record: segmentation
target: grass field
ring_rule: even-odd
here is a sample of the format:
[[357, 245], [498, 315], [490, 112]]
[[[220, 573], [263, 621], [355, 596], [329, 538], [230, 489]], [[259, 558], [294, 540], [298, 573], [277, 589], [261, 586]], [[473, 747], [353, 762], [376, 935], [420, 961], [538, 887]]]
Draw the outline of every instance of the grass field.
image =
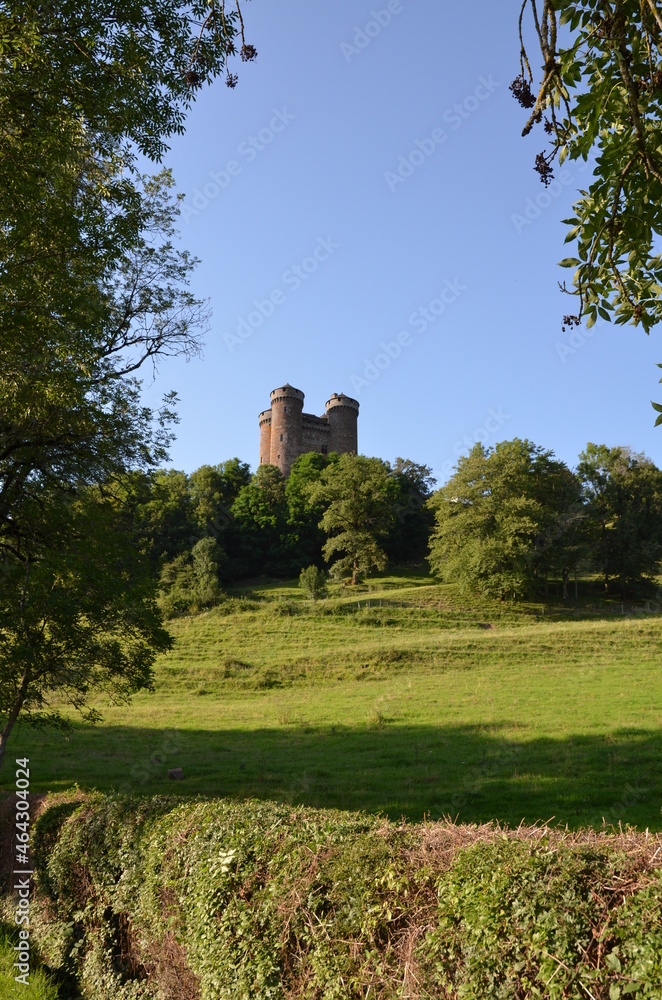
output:
[[[601, 604], [562, 607], [559, 602], [513, 605], [459, 598], [452, 588], [435, 584], [423, 576], [381, 578], [355, 592], [341, 591], [312, 607], [294, 586], [254, 585], [208, 613], [171, 623], [177, 646], [157, 663], [155, 692], [138, 695], [128, 707], [99, 702], [105, 721], [97, 727], [76, 724], [69, 735], [18, 728], [8, 748], [7, 773], [15, 756], [30, 756], [32, 791], [59, 790], [72, 785], [152, 794], [163, 791], [220, 796], [253, 796], [310, 805], [383, 811], [393, 819], [450, 816], [466, 822], [554, 820], [571, 826], [627, 823], [662, 830], [662, 616]], [[175, 784], [166, 779], [167, 768], [182, 766], [185, 781]]]
[[15, 944], [18, 940], [13, 930], [5, 929], [0, 923], [0, 996], [5, 1000], [52, 1000], [57, 1000], [58, 994], [57, 988], [33, 957], [31, 961], [31, 970], [26, 984], [15, 981], [16, 970], [13, 965], [16, 960]]

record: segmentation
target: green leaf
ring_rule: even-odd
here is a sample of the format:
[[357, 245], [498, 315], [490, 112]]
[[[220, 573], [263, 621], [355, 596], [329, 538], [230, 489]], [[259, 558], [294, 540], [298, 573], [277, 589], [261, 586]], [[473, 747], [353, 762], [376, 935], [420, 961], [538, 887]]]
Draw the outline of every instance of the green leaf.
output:
[[559, 262], [559, 266], [567, 268], [579, 265], [582, 262], [577, 258], [573, 257], [565, 258]]
[[[610, 954], [606, 958], [605, 964], [610, 970], [620, 973], [622, 969], [621, 962], [618, 953], [618, 948], [614, 948]], [[620, 996], [620, 987], [617, 995]]]

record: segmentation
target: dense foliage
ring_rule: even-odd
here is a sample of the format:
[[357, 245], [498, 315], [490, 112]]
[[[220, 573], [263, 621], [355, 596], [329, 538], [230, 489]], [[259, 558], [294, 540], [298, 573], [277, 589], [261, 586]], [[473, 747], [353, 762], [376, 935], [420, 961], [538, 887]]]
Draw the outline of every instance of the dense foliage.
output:
[[630, 995], [658, 997], [662, 988], [662, 873], [659, 867], [659, 839], [636, 836], [565, 835], [542, 828], [508, 833], [493, 828], [393, 825], [378, 817], [249, 801], [181, 802], [161, 798], [136, 802], [99, 797], [81, 802], [64, 802], [47, 810], [36, 826], [37, 899], [32, 907], [34, 940], [56, 968], [81, 984], [84, 996], [100, 1000], [170, 997], [180, 1000], [276, 1000], [287, 997], [398, 997], [407, 983], [421, 996], [478, 998], [516, 996], [564, 998], [581, 987], [597, 1000]]
[[297, 459], [287, 480], [275, 466], [262, 465], [254, 476], [238, 459], [198, 469], [193, 474], [163, 470], [135, 481], [140, 532], [161, 585], [161, 605], [169, 616], [210, 606], [221, 598], [220, 587], [263, 575], [284, 579], [298, 577], [303, 567], [331, 570], [351, 583], [389, 564], [420, 564], [428, 555], [433, 572], [442, 579], [491, 596], [518, 598], [546, 594], [550, 580], [561, 582], [563, 596], [570, 599], [573, 575], [601, 574], [606, 591], [626, 595], [646, 594], [662, 562], [662, 472], [647, 458], [624, 449], [588, 444], [574, 472], [545, 449], [517, 439], [487, 449], [479, 444], [459, 460], [456, 473], [443, 488], [433, 493], [429, 468], [398, 458], [393, 465], [363, 456], [307, 454]]
[[573, 545], [583, 511], [579, 483], [563, 463], [530, 442], [516, 439], [489, 449], [478, 443], [459, 463], [456, 474], [432, 499], [437, 519], [431, 546], [431, 568], [440, 576], [494, 596], [506, 595], [517, 598], [532, 593], [538, 580], [545, 580], [551, 574], [561, 573], [566, 587], [569, 568], [579, 556], [579, 549]]
[[[600, 317], [620, 323], [640, 324], [647, 333], [662, 319], [662, 259], [659, 252], [662, 216], [662, 10], [655, 0], [523, 0], [520, 16], [521, 61], [519, 74], [510, 88], [528, 115], [523, 134], [528, 135], [536, 125], [543, 127], [550, 146], [536, 156], [536, 168], [546, 186], [553, 179], [553, 160], [591, 159], [594, 164], [592, 184], [581, 193], [569, 220], [566, 241], [576, 243], [576, 255], [562, 260], [561, 265], [575, 270], [570, 292], [577, 302], [576, 312], [565, 319], [571, 326], [586, 317], [589, 327]], [[526, 43], [530, 23], [543, 60], [539, 74], [532, 71]], [[660, 414], [656, 423], [662, 423], [662, 404], [653, 404]]]
[[650, 588], [662, 560], [662, 473], [646, 456], [632, 454], [628, 449], [588, 445], [574, 474], [548, 451], [518, 439], [487, 449], [479, 443], [458, 463], [457, 472], [431, 500], [437, 522], [432, 535], [430, 560], [433, 571], [445, 580], [495, 596], [518, 597], [546, 592], [549, 578], [562, 578], [565, 598], [571, 572], [602, 572], [606, 591], [614, 578], [619, 594]]
[[[225, 70], [230, 86], [237, 80], [226, 68], [241, 39], [241, 58], [251, 60], [256, 51], [245, 43], [239, 3], [226, 13], [225, 4], [129, 0], [121, 5], [87, 0], [49, 4], [20, 0], [0, 5], [0, 455], [0, 765], [10, 731], [21, 713], [40, 723], [51, 718], [47, 696], [56, 690], [84, 710], [88, 690], [103, 681], [122, 696], [150, 683], [150, 663], [168, 641], [154, 599], [154, 587], [135, 541], [125, 480], [130, 471], [155, 469], [165, 459], [174, 415], [170, 394], [157, 414], [140, 404], [139, 369], [165, 355], [195, 353], [207, 320], [207, 307], [188, 290], [194, 259], [173, 247], [178, 206], [169, 172], [144, 177], [138, 169], [138, 152], [158, 163], [172, 134], [182, 132], [186, 112], [199, 86]], [[104, 558], [114, 573], [102, 572]]]
[[194, 553], [205, 538], [216, 543], [208, 548], [221, 586], [263, 575], [279, 578], [298, 577], [303, 567], [315, 567], [320, 571], [332, 560], [340, 576], [346, 572], [355, 580], [376, 567], [385, 567], [388, 555], [400, 562], [421, 562], [426, 556], [432, 515], [425, 505], [431, 486], [429, 469], [398, 458], [394, 465], [361, 456], [308, 453], [296, 459], [287, 480], [275, 466], [261, 465], [252, 477], [248, 466], [235, 458], [215, 466], [204, 466], [189, 475], [175, 470], [161, 471], [135, 480], [136, 511], [144, 544], [150, 552], [153, 569], [160, 579], [163, 607], [168, 615], [209, 606], [199, 598]]

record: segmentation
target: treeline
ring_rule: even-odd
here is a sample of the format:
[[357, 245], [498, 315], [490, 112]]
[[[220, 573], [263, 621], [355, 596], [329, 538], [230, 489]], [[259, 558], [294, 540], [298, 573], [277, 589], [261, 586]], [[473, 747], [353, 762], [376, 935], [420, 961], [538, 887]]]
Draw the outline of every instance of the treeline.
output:
[[248, 465], [235, 458], [213, 466], [205, 465], [190, 474], [172, 470], [137, 475], [132, 485], [133, 502], [141, 547], [147, 550], [153, 572], [159, 579], [161, 608], [169, 616], [214, 605], [226, 584], [263, 575], [284, 579], [298, 576], [303, 567], [330, 565], [335, 574], [357, 581], [360, 575], [394, 564], [421, 562], [426, 556], [434, 517], [427, 504], [434, 482], [427, 467], [400, 458], [393, 464], [363, 456], [308, 453], [296, 460], [287, 479], [275, 466], [263, 465], [252, 476]]
[[600, 574], [604, 593], [615, 592], [622, 596], [651, 593], [662, 556], [662, 473], [648, 458], [627, 448], [588, 444], [575, 471], [529, 440], [514, 439], [487, 449], [479, 443], [458, 462], [456, 474], [429, 501], [436, 518], [430, 546], [430, 568], [439, 578], [494, 596], [515, 598], [547, 593], [550, 578], [562, 581], [563, 598], [568, 598], [571, 577], [587, 573]]
[[517, 439], [488, 448], [479, 443], [459, 461], [453, 478], [436, 493], [429, 467], [399, 457], [394, 464], [363, 456], [307, 453], [296, 461], [287, 480], [275, 466], [263, 465], [252, 476], [248, 465], [235, 458], [215, 466], [205, 465], [190, 474], [172, 470], [137, 475], [133, 491], [139, 534], [159, 583], [161, 607], [168, 616], [214, 605], [226, 585], [261, 575], [291, 579], [307, 566], [330, 568], [334, 575], [356, 583], [360, 577], [393, 564], [429, 562], [433, 573], [443, 580], [494, 596], [516, 598], [547, 593], [550, 580], [561, 581], [563, 596], [568, 599], [579, 575], [600, 574], [605, 591], [625, 596], [649, 591], [662, 559], [662, 473], [650, 460], [627, 449], [588, 444], [575, 471], [530, 441]]

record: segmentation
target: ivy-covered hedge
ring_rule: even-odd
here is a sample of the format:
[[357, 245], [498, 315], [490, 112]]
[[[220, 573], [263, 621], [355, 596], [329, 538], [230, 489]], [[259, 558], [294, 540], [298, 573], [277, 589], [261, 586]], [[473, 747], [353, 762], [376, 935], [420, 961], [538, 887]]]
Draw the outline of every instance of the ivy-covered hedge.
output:
[[395, 826], [379, 818], [254, 801], [179, 801], [163, 798], [141, 801], [96, 796], [47, 808], [34, 828], [37, 895], [33, 932], [52, 966], [76, 976], [84, 996], [100, 1000], [147, 998], [253, 1000], [415, 997], [530, 998], [662, 996], [662, 840], [641, 834], [576, 835], [537, 828], [517, 831], [436, 824]]

